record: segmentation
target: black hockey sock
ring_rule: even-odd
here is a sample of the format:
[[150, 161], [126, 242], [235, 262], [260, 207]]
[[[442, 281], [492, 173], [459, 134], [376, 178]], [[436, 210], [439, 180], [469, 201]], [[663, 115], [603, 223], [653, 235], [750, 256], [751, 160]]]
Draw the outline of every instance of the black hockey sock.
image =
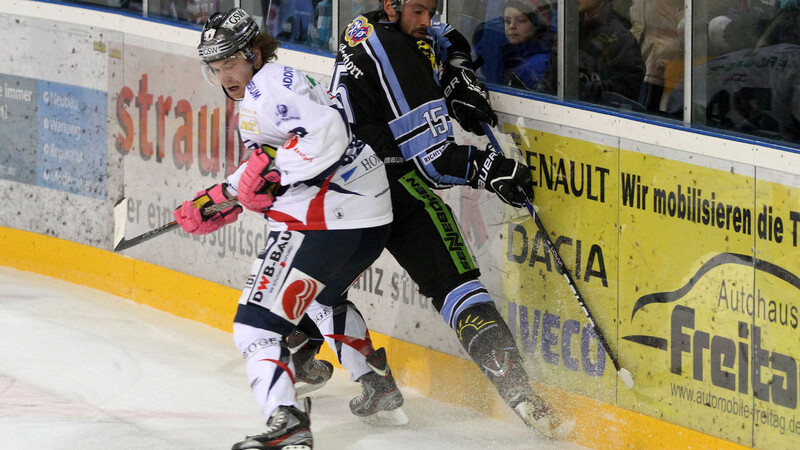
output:
[[503, 318], [492, 303], [481, 303], [468, 308], [462, 311], [457, 320], [456, 329], [459, 340], [467, 352], [479, 367], [494, 385], [503, 399], [512, 408], [522, 401], [533, 397], [533, 392], [518, 349], [515, 340]]

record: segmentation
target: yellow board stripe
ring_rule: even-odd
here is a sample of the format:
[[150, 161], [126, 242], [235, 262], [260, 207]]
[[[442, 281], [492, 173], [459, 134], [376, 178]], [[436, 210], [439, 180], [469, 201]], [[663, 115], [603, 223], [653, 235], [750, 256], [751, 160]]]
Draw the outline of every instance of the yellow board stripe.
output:
[[[0, 226], [0, 265], [40, 274], [96, 289], [230, 332], [240, 291], [108, 251], [52, 237]], [[536, 385], [537, 390], [549, 401], [577, 423], [573, 441], [586, 447], [600, 449], [653, 449], [657, 448], [737, 450], [749, 448], [591, 399], [543, 385]], [[376, 333], [370, 333], [375, 347], [385, 347], [396, 377], [403, 386], [413, 388], [423, 395], [448, 403], [472, 408], [494, 417], [516, 420], [474, 363], [469, 361]], [[323, 346], [322, 357], [341, 368], [331, 350]]]

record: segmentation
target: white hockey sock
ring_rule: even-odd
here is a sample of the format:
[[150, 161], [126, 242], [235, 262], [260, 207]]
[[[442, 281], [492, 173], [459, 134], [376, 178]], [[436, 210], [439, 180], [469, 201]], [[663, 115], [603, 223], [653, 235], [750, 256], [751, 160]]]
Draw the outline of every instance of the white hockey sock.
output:
[[233, 323], [233, 336], [237, 347], [245, 358], [247, 375], [256, 400], [265, 418], [265, 423], [276, 408], [281, 405], [298, 407], [294, 385], [294, 369], [291, 359], [289, 350], [281, 345], [281, 335], [275, 332], [239, 323]]
[[364, 353], [369, 354], [374, 350], [368, 334], [366, 323], [358, 310], [350, 303], [334, 308], [322, 305], [314, 300], [305, 313], [315, 322], [326, 342], [337, 355], [342, 366], [349, 371], [351, 380], [355, 381], [363, 375], [371, 371], [366, 362], [366, 357]]

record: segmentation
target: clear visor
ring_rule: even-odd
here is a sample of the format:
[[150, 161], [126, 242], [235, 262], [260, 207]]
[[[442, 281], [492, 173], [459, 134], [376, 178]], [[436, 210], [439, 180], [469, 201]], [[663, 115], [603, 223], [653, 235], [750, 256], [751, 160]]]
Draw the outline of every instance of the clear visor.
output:
[[240, 51], [229, 57], [221, 60], [215, 61], [209, 63], [205, 62], [201, 62], [201, 70], [206, 81], [213, 86], [217, 87], [222, 86], [219, 77], [231, 72], [235, 72], [240, 66], [238, 60], [243, 60], [248, 61], [248, 59], [244, 53], [245, 52]]

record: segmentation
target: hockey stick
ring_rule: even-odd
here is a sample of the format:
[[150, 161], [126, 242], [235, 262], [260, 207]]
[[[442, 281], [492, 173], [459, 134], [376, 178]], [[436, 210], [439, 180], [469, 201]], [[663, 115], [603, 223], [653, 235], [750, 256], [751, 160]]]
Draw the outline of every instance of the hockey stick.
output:
[[[616, 370], [618, 375], [627, 388], [632, 389], [634, 385], [633, 375], [626, 369], [621, 367], [617, 358], [613, 352], [604, 334], [596, 322], [576, 284], [574, 279], [566, 267], [555, 246], [540, 218], [529, 201], [526, 201], [525, 205], [543, 237], [546, 246], [550, 251], [553, 257], [557, 270], [562, 273], [580, 306], [592, 327], [600, 343], [612, 362]], [[503, 150], [496, 138], [491, 128], [486, 123], [482, 123], [483, 128], [491, 143], [497, 151], [502, 153]]]
[[[114, 251], [116, 252], [124, 250], [144, 242], [171, 230], [178, 225], [177, 221], [173, 221], [146, 232], [130, 239], [124, 239], [125, 231], [127, 208], [126, 198], [123, 197], [114, 207]], [[237, 196], [209, 206], [201, 210], [201, 214], [206, 217], [232, 206], [236, 205], [238, 202]]]

